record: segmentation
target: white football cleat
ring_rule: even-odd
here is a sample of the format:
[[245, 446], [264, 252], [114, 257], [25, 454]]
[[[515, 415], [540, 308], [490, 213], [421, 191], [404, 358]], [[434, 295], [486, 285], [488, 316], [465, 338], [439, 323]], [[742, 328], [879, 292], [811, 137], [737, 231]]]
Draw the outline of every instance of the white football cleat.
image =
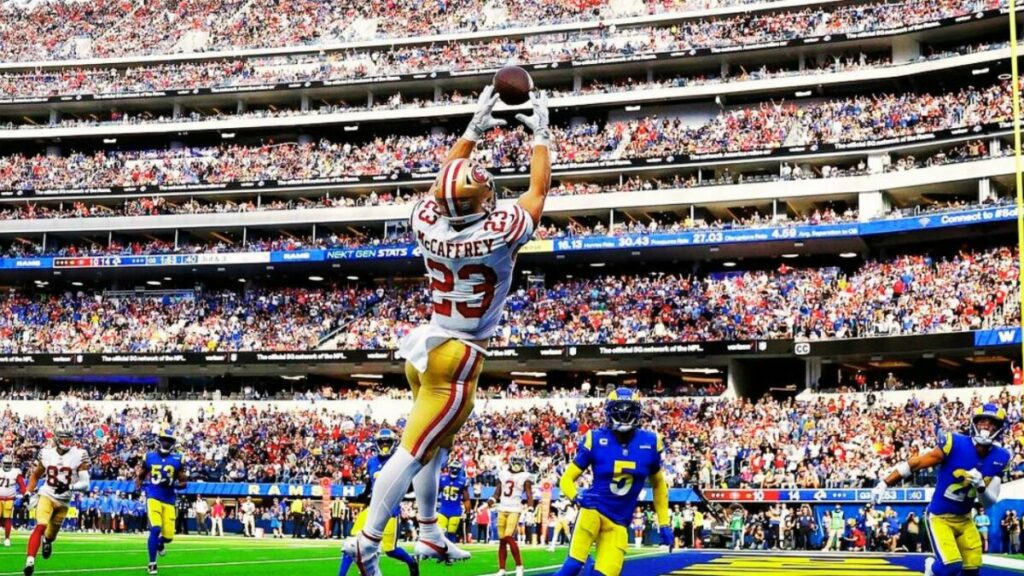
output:
[[467, 560], [471, 558], [471, 554], [468, 552], [459, 548], [442, 534], [432, 535], [426, 535], [421, 533], [420, 537], [417, 541], [414, 547], [414, 556], [421, 559], [428, 558], [449, 564], [454, 562]]
[[9, 538], [5, 538], [3, 543], [4, 547], [11, 547], [11, 541]]
[[495, 576], [506, 576], [506, 574], [504, 569], [499, 569]]
[[515, 572], [515, 576], [524, 576], [524, 567], [520, 565], [521, 566], [517, 566]]
[[381, 572], [379, 566], [379, 551], [380, 543], [373, 541], [361, 535], [357, 537], [351, 537], [345, 540], [342, 550], [344, 554], [353, 559], [356, 567], [360, 576], [381, 576]]
[[158, 571], [157, 564], [155, 563], [150, 563], [148, 566], [148, 575], [150, 576], [154, 576], [158, 575]]

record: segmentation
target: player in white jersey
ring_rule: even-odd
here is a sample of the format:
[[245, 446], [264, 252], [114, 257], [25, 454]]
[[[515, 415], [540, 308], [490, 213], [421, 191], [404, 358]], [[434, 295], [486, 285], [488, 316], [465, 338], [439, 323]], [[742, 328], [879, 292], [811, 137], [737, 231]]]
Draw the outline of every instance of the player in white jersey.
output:
[[29, 478], [26, 492], [31, 493], [36, 489], [40, 479], [46, 477], [37, 494], [33, 495], [29, 506], [35, 509], [36, 524], [29, 539], [24, 575], [31, 576], [34, 572], [35, 558], [42, 543], [42, 555], [45, 560], [52, 555], [52, 544], [68, 511], [68, 506], [74, 492], [89, 489], [89, 470], [91, 463], [88, 453], [75, 445], [74, 434], [69, 426], [61, 425], [54, 434], [55, 446], [43, 448]]
[[483, 166], [468, 158], [486, 131], [506, 123], [491, 116], [498, 98], [490, 85], [482, 91], [477, 110], [463, 137], [450, 150], [428, 197], [415, 205], [409, 219], [430, 278], [433, 312], [430, 323], [413, 330], [402, 342], [398, 355], [406, 359], [406, 373], [415, 401], [398, 449], [379, 474], [373, 490], [367, 521], [360, 535], [345, 542], [344, 553], [354, 558], [362, 576], [379, 576], [379, 552], [381, 536], [394, 508], [412, 484], [417, 500], [420, 529], [415, 554], [448, 562], [471, 557], [447, 539], [437, 524], [436, 512], [439, 475], [457, 433], [472, 410], [477, 379], [482, 369], [487, 343], [496, 329], [511, 283], [516, 254], [529, 240], [541, 216], [550, 184], [550, 136], [546, 99], [538, 94], [531, 97], [532, 115], [516, 115], [535, 135], [530, 168], [530, 187], [514, 205], [496, 208], [493, 178]]
[[11, 547], [10, 537], [13, 525], [14, 500], [18, 493], [25, 493], [26, 484], [21, 470], [16, 467], [12, 456], [6, 454], [0, 464], [0, 517], [3, 521], [4, 531], [4, 547]]
[[515, 536], [523, 506], [523, 496], [525, 492], [528, 508], [533, 509], [533, 477], [526, 469], [525, 461], [521, 456], [515, 455], [510, 460], [509, 468], [499, 472], [499, 485], [497, 489], [499, 499], [497, 524], [499, 541], [498, 570], [497, 576], [504, 576], [507, 556], [507, 552], [511, 550], [516, 566], [516, 576], [523, 576], [524, 569], [519, 548]]

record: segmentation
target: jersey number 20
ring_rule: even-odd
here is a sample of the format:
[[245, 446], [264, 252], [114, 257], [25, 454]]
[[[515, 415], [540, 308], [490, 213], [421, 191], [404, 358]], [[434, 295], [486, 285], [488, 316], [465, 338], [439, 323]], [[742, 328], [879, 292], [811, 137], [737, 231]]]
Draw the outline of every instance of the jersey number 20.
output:
[[953, 472], [953, 477], [961, 480], [960, 482], [952, 483], [948, 486], [943, 496], [950, 500], [958, 502], [963, 502], [968, 498], [976, 498], [977, 492], [966, 477], [968, 471], [963, 469], [958, 469]]

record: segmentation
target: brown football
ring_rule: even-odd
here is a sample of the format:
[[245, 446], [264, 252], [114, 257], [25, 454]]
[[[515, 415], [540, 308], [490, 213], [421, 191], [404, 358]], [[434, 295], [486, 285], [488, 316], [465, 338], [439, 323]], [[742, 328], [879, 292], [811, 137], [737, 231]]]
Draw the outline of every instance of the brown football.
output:
[[509, 105], [519, 105], [528, 101], [530, 92], [534, 87], [532, 78], [526, 70], [518, 66], [510, 65], [502, 68], [494, 75], [493, 84], [502, 101]]

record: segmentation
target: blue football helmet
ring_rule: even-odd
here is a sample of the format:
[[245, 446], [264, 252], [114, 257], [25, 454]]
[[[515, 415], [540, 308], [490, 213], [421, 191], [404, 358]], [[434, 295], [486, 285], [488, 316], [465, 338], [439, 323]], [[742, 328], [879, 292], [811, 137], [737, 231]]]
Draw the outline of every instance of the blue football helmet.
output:
[[642, 413], [637, 393], [627, 388], [618, 388], [609, 394], [605, 406], [605, 412], [609, 428], [615, 432], [626, 433], [632, 432], [638, 426]]
[[177, 440], [173, 428], [169, 426], [165, 426], [160, 429], [157, 440], [158, 450], [159, 453], [165, 456], [170, 454], [173, 450], [177, 442]]
[[462, 462], [456, 459], [449, 462], [447, 467], [448, 469], [448, 475], [452, 478], [457, 478], [463, 474], [464, 470]]
[[[985, 404], [977, 408], [971, 422], [971, 433], [972, 439], [976, 445], [990, 445], [998, 441], [1006, 429], [1006, 414], [1005, 410], [993, 404]], [[994, 423], [996, 427], [994, 431], [988, 430], [980, 430], [977, 425], [981, 420], [988, 420]]]
[[386, 428], [382, 428], [375, 437], [375, 444], [379, 456], [383, 458], [388, 458], [392, 455], [397, 442], [397, 437], [393, 431]]

